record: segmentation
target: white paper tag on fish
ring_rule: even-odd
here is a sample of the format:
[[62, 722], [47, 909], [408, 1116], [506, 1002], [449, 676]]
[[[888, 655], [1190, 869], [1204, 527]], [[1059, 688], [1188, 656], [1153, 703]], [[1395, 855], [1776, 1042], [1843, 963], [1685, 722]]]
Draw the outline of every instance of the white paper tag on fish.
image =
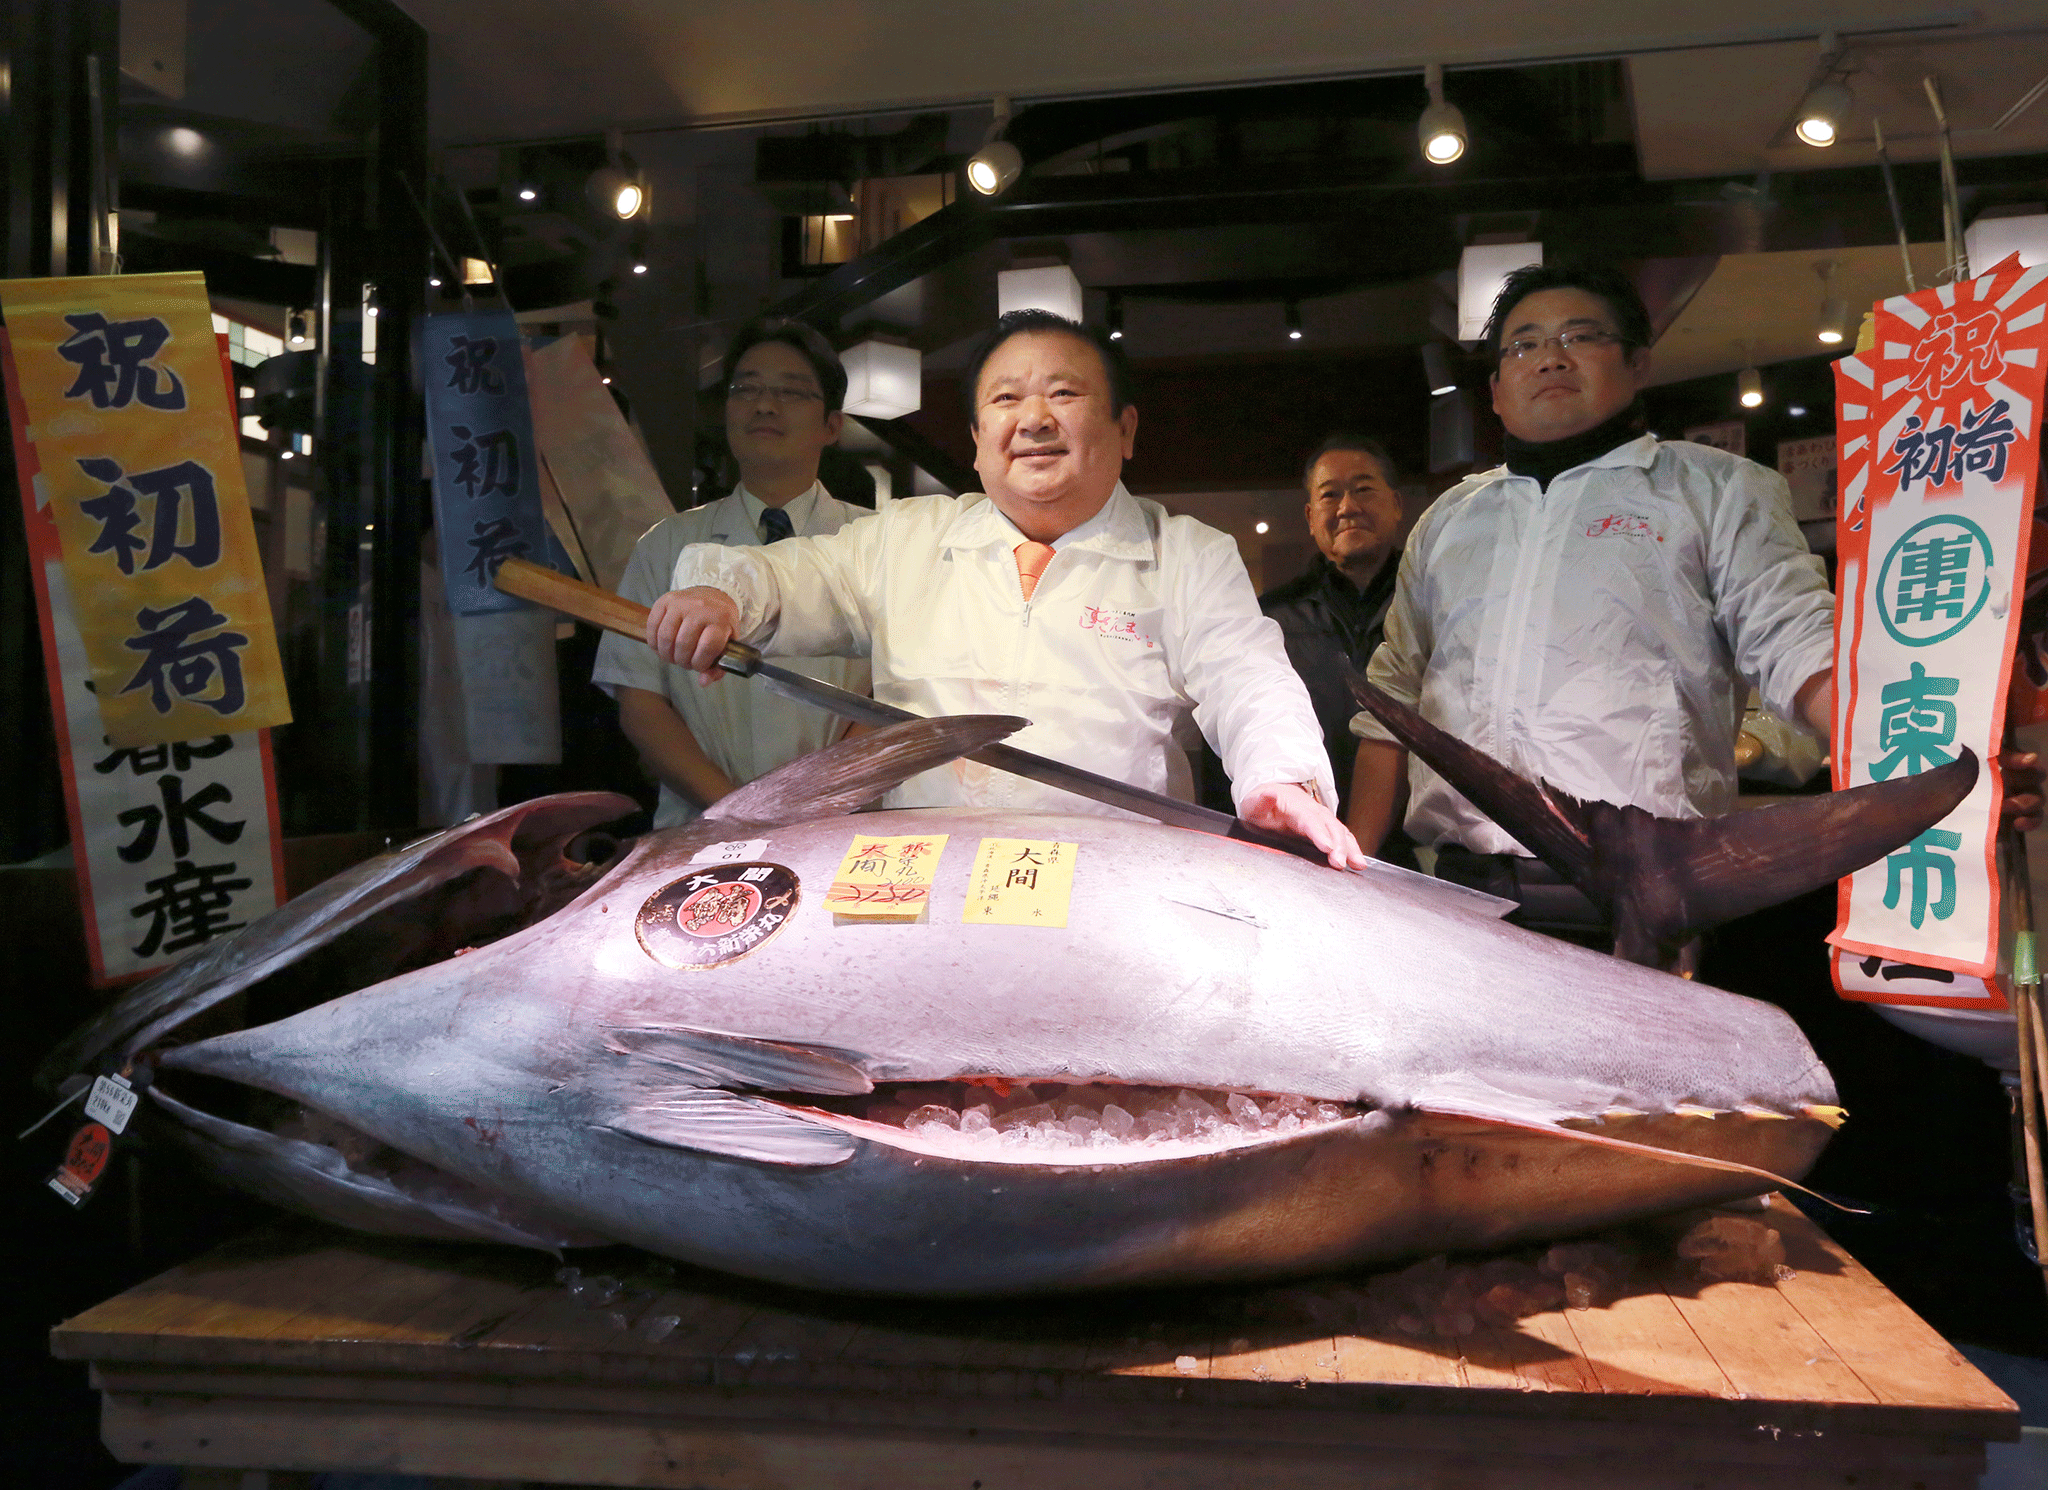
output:
[[748, 840], [721, 843], [710, 845], [698, 851], [688, 862], [692, 864], [707, 863], [729, 863], [760, 859], [766, 854], [768, 840]]
[[139, 1100], [138, 1094], [120, 1077], [99, 1076], [95, 1079], [84, 1109], [88, 1117], [104, 1125], [115, 1135], [122, 1133]]

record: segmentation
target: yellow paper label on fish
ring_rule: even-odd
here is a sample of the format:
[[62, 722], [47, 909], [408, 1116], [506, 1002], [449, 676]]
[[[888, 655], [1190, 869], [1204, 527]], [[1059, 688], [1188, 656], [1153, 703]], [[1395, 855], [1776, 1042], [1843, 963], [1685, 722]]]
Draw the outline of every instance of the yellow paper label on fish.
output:
[[962, 921], [966, 923], [1066, 927], [1078, 844], [1054, 841], [987, 838], [981, 841], [971, 875]]
[[291, 718], [245, 486], [236, 417], [231, 408], [202, 274], [181, 273], [0, 281], [22, 421], [39, 499], [48, 506], [60, 534], [63, 564], [105, 731], [113, 745], [130, 748], [288, 724]]
[[933, 876], [949, 834], [890, 837], [856, 835], [826, 896], [826, 904], [836, 917], [868, 921], [905, 922], [920, 919], [928, 907]]

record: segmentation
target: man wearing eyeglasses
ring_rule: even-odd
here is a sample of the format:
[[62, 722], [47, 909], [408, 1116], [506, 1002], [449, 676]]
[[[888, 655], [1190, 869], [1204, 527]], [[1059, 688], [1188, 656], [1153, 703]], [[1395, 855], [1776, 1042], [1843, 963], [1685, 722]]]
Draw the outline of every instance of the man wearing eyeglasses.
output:
[[[1329, 806], [1335, 791], [1312, 708], [1272, 622], [1261, 615], [1236, 544], [1226, 535], [1131, 496], [1119, 479], [1139, 422], [1118, 347], [1101, 332], [1041, 311], [1006, 314], [967, 369], [977, 469], [987, 492], [905, 500], [834, 535], [763, 550], [702, 547], [685, 552], [649, 621], [648, 644], [663, 657], [715, 677], [716, 659], [734, 636], [770, 651], [871, 655], [877, 697], [923, 715], [1008, 712], [1033, 720], [1011, 743], [1152, 790], [1191, 797], [1191, 769], [1175, 731], [1191, 714], [1221, 756], [1245, 821], [1308, 840], [1339, 867], [1363, 866], [1364, 855]], [[961, 805], [1029, 811], [1116, 812], [1069, 793], [964, 760], [916, 776], [888, 795], [889, 806]]]
[[[639, 541], [619, 586], [622, 596], [651, 605], [667, 590], [675, 561], [686, 546], [703, 542], [753, 548], [787, 538], [829, 535], [867, 512], [834, 499], [818, 480], [820, 458], [841, 432], [846, 375], [829, 341], [801, 322], [762, 318], [738, 331], [724, 361], [727, 441], [740, 470], [740, 484], [724, 498], [662, 520]], [[621, 726], [660, 787], [655, 827], [684, 823], [736, 787], [836, 739], [845, 723], [822, 711], [752, 687], [702, 688], [686, 669], [665, 664], [640, 644], [606, 634], [592, 677], [618, 700]], [[869, 666], [858, 659], [810, 658], [789, 663], [810, 676], [866, 694]]]
[[[1632, 805], [1672, 818], [1725, 814], [1736, 798], [1735, 738], [1750, 682], [1771, 710], [1827, 734], [1832, 717], [1832, 600], [1821, 563], [1807, 552], [1780, 475], [1730, 453], [1646, 434], [1638, 395], [1648, 369], [1649, 318], [1632, 283], [1614, 270], [1582, 266], [1534, 266], [1509, 276], [1486, 330], [1494, 406], [1506, 431], [1505, 464], [1455, 486], [1421, 519], [1407, 542], [1384, 641], [1368, 669], [1370, 680], [1444, 729], [1519, 771], [1580, 798]], [[1394, 822], [1404, 784], [1409, 836], [1437, 850], [1437, 873], [1522, 900], [1522, 923], [1597, 944], [1604, 933], [1589, 903], [1531, 858], [1523, 847], [1361, 713], [1350, 820], [1362, 843], [1375, 846]]]

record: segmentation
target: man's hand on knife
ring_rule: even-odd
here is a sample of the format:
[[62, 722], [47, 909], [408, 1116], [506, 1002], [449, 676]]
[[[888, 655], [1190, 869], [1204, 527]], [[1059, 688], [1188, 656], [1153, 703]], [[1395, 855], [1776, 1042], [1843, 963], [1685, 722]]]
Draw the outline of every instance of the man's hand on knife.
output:
[[1331, 866], [1340, 870], [1365, 868], [1371, 862], [1347, 827], [1332, 812], [1296, 783], [1262, 785], [1247, 793], [1241, 804], [1239, 816], [1251, 826], [1307, 840], [1326, 855]]
[[724, 675], [717, 661], [736, 635], [740, 619], [737, 605], [730, 596], [715, 588], [701, 586], [662, 594], [650, 609], [646, 634], [647, 645], [667, 662], [695, 670], [702, 685], [715, 682]]

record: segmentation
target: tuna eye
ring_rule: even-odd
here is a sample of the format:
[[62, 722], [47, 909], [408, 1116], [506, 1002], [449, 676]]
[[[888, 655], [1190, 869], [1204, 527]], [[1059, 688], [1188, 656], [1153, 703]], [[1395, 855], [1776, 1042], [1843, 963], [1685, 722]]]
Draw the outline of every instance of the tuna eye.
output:
[[622, 842], [615, 836], [600, 830], [593, 829], [578, 835], [565, 846], [563, 852], [565, 858], [580, 865], [608, 864], [618, 856]]

